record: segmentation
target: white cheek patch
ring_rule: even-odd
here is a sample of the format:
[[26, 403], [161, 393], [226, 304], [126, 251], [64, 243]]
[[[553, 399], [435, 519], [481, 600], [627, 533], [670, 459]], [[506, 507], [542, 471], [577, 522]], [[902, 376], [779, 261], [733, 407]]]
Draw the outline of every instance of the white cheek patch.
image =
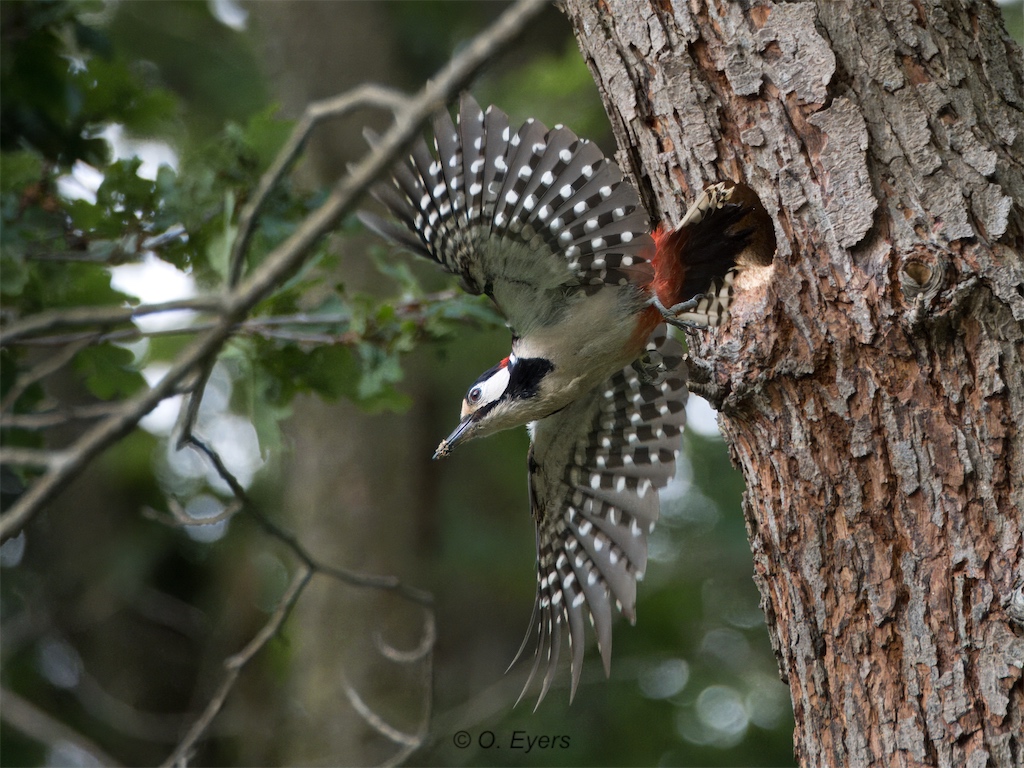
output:
[[509, 366], [499, 368], [490, 378], [478, 384], [482, 391], [482, 396], [472, 409], [475, 410], [482, 406], [492, 402], [500, 398], [507, 388], [510, 378]]
[[507, 358], [490, 371], [486, 379], [479, 380], [470, 387], [463, 399], [460, 418], [464, 419], [468, 416], [497, 401], [505, 394], [510, 382], [510, 369], [509, 360], [515, 358]]

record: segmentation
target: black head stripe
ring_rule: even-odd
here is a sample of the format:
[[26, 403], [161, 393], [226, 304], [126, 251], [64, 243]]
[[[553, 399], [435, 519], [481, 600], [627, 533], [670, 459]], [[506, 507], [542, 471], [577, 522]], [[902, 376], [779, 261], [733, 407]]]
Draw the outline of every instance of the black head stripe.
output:
[[500, 369], [507, 365], [507, 359], [492, 367], [480, 375], [470, 388], [470, 391], [474, 387], [488, 380]]
[[510, 378], [506, 393], [507, 398], [528, 399], [538, 394], [541, 380], [554, 369], [554, 365], [548, 360], [541, 358], [520, 358], [510, 367]]

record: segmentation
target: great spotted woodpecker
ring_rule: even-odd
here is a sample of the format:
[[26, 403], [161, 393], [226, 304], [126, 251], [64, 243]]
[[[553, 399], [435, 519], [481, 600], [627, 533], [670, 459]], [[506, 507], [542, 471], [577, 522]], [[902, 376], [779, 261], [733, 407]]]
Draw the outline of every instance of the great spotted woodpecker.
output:
[[727, 319], [737, 265], [770, 260], [775, 238], [770, 220], [750, 188], [725, 182], [703, 192], [676, 228], [654, 230], [634, 188], [598, 148], [560, 125], [550, 130], [534, 119], [512, 131], [506, 114], [492, 106], [484, 112], [467, 94], [462, 99], [456, 124], [445, 110], [434, 120], [434, 151], [421, 139], [373, 194], [399, 220], [400, 226], [363, 212], [362, 221], [385, 238], [438, 263], [459, 277], [467, 292], [490, 296], [506, 319], [513, 336], [511, 354], [472, 383], [463, 401], [460, 423], [435, 452], [435, 459], [470, 439], [526, 424], [531, 437], [528, 470], [532, 516], [536, 525], [538, 591], [532, 624], [516, 659], [537, 632], [534, 664], [524, 694], [543, 661], [545, 670], [538, 706], [554, 679], [564, 632], [568, 635], [573, 698], [582, 672], [586, 618], [593, 626], [606, 674], [610, 671], [612, 604], [634, 623], [636, 586], [646, 567], [647, 537], [659, 515], [658, 492], [673, 476], [685, 419], [686, 375], [681, 344], [667, 334], [665, 322], [679, 326], [719, 325]]

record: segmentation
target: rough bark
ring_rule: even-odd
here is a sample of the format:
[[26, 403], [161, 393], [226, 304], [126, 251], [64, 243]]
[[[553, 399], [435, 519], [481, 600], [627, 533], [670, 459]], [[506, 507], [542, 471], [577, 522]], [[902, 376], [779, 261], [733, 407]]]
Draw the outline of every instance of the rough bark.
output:
[[734, 458], [749, 484], [744, 506], [755, 571], [782, 676], [790, 686], [796, 718], [796, 753], [803, 765], [871, 765], [1010, 766], [1024, 763], [1024, 595], [1024, 265], [1024, 66], [992, 3], [961, 0], [755, 3], [708, 0], [567, 0], [566, 8], [612, 118], [623, 166], [635, 172], [652, 211], [674, 222], [702, 186], [721, 179], [743, 179], [757, 191], [776, 224], [779, 248], [771, 271], [745, 279], [730, 326], [690, 336], [691, 348], [710, 365], [710, 389]]

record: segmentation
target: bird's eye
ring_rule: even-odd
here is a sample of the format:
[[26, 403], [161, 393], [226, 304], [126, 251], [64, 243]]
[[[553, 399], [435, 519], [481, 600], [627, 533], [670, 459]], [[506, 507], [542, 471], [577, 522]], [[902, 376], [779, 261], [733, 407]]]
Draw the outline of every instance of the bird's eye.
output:
[[482, 389], [479, 387], [474, 387], [468, 392], [467, 399], [468, 403], [475, 405], [479, 402], [482, 396]]

